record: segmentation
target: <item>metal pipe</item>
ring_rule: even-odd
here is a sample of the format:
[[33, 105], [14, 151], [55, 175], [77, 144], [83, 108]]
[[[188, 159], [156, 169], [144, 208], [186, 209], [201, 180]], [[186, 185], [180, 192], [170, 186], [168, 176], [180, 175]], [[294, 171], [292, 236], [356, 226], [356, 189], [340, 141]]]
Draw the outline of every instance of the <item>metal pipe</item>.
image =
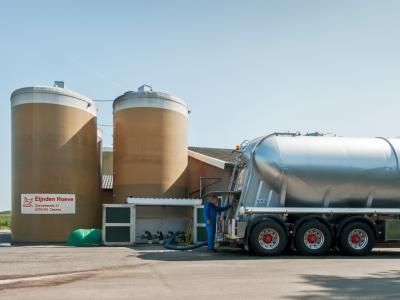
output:
[[205, 186], [203, 187], [205, 188], [213, 185], [222, 181], [222, 178], [218, 177], [204, 177], [200, 176], [200, 180], [199, 187], [200, 188], [199, 193], [200, 198], [202, 197], [203, 191], [202, 180], [215, 180], [217, 181], [213, 182], [212, 183]]
[[338, 208], [316, 207], [268, 207], [264, 208], [260, 207], [240, 207], [240, 214], [269, 214], [267, 213], [276, 214], [276, 213], [283, 214], [287, 214], [291, 213], [300, 214], [388, 214], [400, 214], [400, 209], [396, 208]]

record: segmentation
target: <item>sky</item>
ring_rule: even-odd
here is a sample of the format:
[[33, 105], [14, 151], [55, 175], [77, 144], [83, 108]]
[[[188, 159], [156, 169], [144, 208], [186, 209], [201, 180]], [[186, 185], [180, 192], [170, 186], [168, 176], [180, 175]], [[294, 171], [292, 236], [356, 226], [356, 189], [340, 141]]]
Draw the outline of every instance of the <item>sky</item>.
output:
[[[191, 112], [189, 119], [189, 142], [191, 146], [232, 147], [241, 141], [276, 131], [322, 132], [346, 136], [373, 136], [400, 137], [399, 113], [400, 109], [400, 1], [319, 1], [298, 0], [294, 1], [183, 1], [99, 1], [0, 1], [0, 134], [2, 145], [0, 149], [0, 211], [11, 207], [11, 160], [10, 95], [14, 89], [35, 85], [52, 85], [55, 80], [65, 81], [66, 87], [94, 99], [112, 99], [129, 90], [136, 90], [141, 84], [150, 84], [154, 90], [166, 92], [185, 100]], [[112, 107], [110, 102], [101, 102], [99, 106], [98, 123], [106, 125], [112, 124]], [[105, 126], [104, 131], [104, 145], [112, 145], [112, 127]]]

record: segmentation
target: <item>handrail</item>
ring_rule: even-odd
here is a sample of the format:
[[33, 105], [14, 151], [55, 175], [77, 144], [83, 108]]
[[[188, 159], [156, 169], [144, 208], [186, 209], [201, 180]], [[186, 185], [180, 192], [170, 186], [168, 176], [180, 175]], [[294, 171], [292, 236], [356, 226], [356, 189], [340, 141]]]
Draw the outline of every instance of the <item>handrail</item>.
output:
[[313, 213], [320, 214], [400, 214], [400, 208], [340, 208], [318, 207], [257, 207], [240, 207], [240, 214], [264, 214], [268, 213], [277, 214], [290, 214], [288, 213], [305, 214]]

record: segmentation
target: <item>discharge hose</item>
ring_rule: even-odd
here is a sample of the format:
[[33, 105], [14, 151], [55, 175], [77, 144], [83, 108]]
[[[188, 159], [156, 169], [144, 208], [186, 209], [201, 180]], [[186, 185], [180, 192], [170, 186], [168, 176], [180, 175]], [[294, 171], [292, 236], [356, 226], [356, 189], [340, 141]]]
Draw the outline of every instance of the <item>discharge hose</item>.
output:
[[175, 233], [163, 243], [163, 245], [166, 249], [173, 250], [178, 250], [183, 251], [196, 249], [207, 245], [209, 243], [205, 242], [200, 242], [195, 244], [189, 245], [178, 245], [173, 243], [177, 234], [178, 233]]

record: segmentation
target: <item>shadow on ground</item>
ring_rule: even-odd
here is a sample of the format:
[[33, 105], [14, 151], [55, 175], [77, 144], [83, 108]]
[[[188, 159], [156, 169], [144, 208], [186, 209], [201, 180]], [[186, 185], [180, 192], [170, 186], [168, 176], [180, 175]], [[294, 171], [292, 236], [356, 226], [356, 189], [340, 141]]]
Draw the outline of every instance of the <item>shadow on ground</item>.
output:
[[[219, 249], [217, 253], [208, 253], [206, 247], [204, 247], [190, 251], [172, 251], [164, 249], [162, 245], [138, 245], [131, 247], [124, 247], [132, 250], [132, 254], [127, 256], [136, 257], [143, 260], [172, 261], [194, 261], [243, 260], [278, 259], [275, 257], [259, 257], [243, 251], [242, 249], [226, 247]], [[321, 260], [342, 259], [366, 259], [370, 258], [377, 259], [400, 259], [400, 253], [399, 248], [395, 249], [376, 250], [371, 254], [367, 256], [355, 257], [340, 256], [338, 252], [333, 252], [329, 255], [317, 257], [311, 257], [299, 256], [293, 251], [289, 251], [278, 257], [280, 259], [292, 260], [305, 259]], [[63, 243], [11, 243], [10, 232], [8, 231], [0, 231], [0, 246], [14, 246], [31, 246], [47, 248], [53, 246], [67, 248], [72, 248]]]
[[253, 255], [237, 248], [220, 248], [217, 253], [209, 253], [205, 247], [190, 251], [167, 251], [162, 248], [162, 246], [155, 246], [139, 245], [141, 246], [129, 247], [136, 252], [130, 256], [146, 260], [169, 261], [196, 261], [219, 260], [256, 260], [277, 259], [294, 260], [303, 259], [322, 260], [343, 259], [364, 260], [369, 258], [374, 259], [400, 259], [400, 252], [395, 250], [385, 249], [385, 251], [375, 251], [367, 256], [361, 256], [357, 257], [353, 256], [343, 256], [336, 252], [331, 252], [331, 254], [323, 256], [310, 257], [297, 255], [295, 251], [286, 251], [283, 255], [276, 257], [261, 257]]
[[299, 275], [302, 279], [301, 284], [305, 283], [310, 286], [314, 286], [319, 289], [312, 290], [312, 288], [301, 292], [302, 296], [294, 296], [286, 297], [286, 299], [306, 300], [313, 299], [399, 299], [400, 295], [400, 271], [396, 270], [390, 270], [392, 271], [383, 272], [356, 277], [327, 276], [319, 275]]
[[170, 261], [197, 261], [220, 260], [248, 260], [261, 259], [258, 257], [249, 255], [240, 249], [226, 249], [220, 250], [216, 253], [209, 253], [206, 248], [200, 248], [195, 250], [189, 251], [175, 251], [163, 250], [163, 248], [159, 246], [155, 246], [151, 247], [147, 246], [138, 246], [130, 248], [137, 253], [130, 255], [140, 259], [147, 260]]

